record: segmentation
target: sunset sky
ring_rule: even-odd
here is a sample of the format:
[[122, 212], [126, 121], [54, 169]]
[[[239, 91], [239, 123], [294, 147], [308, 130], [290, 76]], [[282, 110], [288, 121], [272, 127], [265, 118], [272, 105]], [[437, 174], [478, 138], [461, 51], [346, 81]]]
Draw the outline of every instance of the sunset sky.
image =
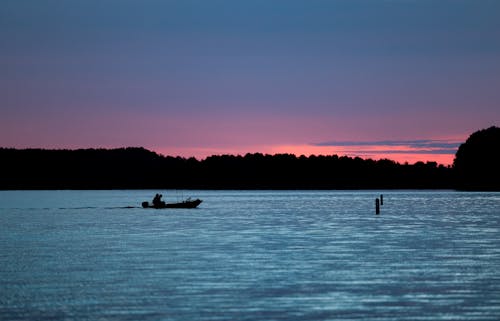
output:
[[387, 158], [410, 163], [420, 160], [451, 164], [457, 147], [474, 131], [500, 124], [500, 1], [490, 0], [172, 0], [1, 0], [0, 5], [0, 147], [33, 148], [72, 148], [141, 146], [168, 155], [203, 158], [213, 154], [244, 154], [248, 152], [311, 154], [334, 154], [375, 158]]

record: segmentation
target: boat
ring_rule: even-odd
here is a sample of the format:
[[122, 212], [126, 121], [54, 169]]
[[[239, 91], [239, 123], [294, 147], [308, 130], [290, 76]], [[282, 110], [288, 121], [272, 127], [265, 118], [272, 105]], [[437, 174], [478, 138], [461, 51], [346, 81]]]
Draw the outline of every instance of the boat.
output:
[[151, 203], [146, 201], [142, 203], [142, 207], [145, 208], [163, 209], [168, 208], [195, 208], [200, 204], [202, 203], [202, 200], [198, 199], [193, 200], [189, 198], [181, 202], [173, 203], [168, 203], [162, 202], [156, 205], [154, 205]]

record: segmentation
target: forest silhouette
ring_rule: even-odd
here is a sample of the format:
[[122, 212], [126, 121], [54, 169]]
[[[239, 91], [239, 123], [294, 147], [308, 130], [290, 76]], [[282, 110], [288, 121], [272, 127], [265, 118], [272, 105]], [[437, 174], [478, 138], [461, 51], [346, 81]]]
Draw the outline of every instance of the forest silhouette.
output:
[[461, 144], [456, 154], [453, 166], [454, 172], [456, 179], [456, 188], [463, 190], [500, 190], [500, 128], [496, 127], [491, 127], [476, 132], [469, 136], [465, 143]]
[[228, 155], [212, 156], [202, 159], [163, 156], [143, 148], [57, 150], [0, 148], [0, 189], [208, 189], [447, 189], [454, 188], [468, 190], [500, 190], [499, 169], [500, 128], [492, 127], [475, 133], [458, 149], [453, 166], [439, 165], [435, 162], [418, 162], [414, 164], [400, 164], [391, 160], [376, 160], [334, 155], [326, 156], [296, 156], [292, 154], [267, 155], [258, 153], [239, 155]]

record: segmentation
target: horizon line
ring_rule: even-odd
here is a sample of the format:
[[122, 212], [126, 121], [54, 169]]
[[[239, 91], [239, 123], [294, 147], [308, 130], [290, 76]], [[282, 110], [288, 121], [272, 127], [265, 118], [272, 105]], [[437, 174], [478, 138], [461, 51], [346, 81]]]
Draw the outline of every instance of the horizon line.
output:
[[[415, 164], [419, 162], [428, 163], [437, 163], [438, 165], [449, 166], [453, 165], [453, 161], [446, 163], [440, 162], [434, 159], [413, 159], [412, 163], [410, 159], [406, 160], [399, 160], [389, 156], [400, 155], [428, 155], [455, 156], [455, 150], [447, 149], [446, 153], [441, 150], [393, 150], [387, 149], [379, 150], [367, 149], [334, 151], [321, 153], [284, 151], [280, 149], [274, 151], [259, 151], [233, 152], [223, 151], [210, 153], [202, 156], [196, 156], [191, 153], [171, 152], [165, 152], [165, 148], [157, 148], [142, 146], [129, 146], [111, 147], [107, 146], [89, 147], [25, 147], [21, 148], [17, 147], [4, 147], [0, 146], [0, 149], [27, 150], [58, 151], [98, 150], [109, 150], [142, 149], [156, 154], [163, 157], [168, 157], [189, 159], [193, 158], [199, 161], [203, 161], [211, 157], [229, 156], [242, 157], [249, 155], [261, 154], [265, 156], [288, 155], [292, 155], [296, 157], [327, 157], [336, 156], [338, 157], [357, 158], [376, 161], [383, 160], [388, 160], [402, 165], [407, 164]], [[358, 146], [370, 146], [363, 142]], [[318, 147], [331, 147], [322, 145]], [[345, 147], [349, 146], [346, 143]], [[200, 149], [192, 148], [196, 150]]]

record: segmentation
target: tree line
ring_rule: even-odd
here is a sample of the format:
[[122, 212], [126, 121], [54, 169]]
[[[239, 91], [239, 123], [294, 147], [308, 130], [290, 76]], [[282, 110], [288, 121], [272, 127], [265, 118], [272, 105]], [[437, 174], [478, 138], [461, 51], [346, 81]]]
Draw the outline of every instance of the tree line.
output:
[[434, 162], [418, 163], [411, 165], [402, 165], [390, 160], [365, 160], [360, 158], [340, 157], [336, 155], [326, 156], [297, 156], [289, 154], [266, 155], [258, 153], [241, 156], [229, 155], [211, 156], [203, 160], [188, 158], [163, 156], [142, 148], [55, 150], [33, 149], [8, 149], [2, 148], [0, 152], [1, 189], [188, 189], [360, 189], [383, 188], [452, 188], [452, 171], [449, 167], [439, 166]]
[[[491, 139], [486, 145], [482, 143], [484, 134], [473, 134], [459, 149], [453, 166], [439, 165], [435, 162], [418, 162], [414, 164], [401, 164], [388, 159], [376, 160], [334, 155], [324, 156], [296, 156], [292, 154], [269, 155], [257, 153], [243, 155], [219, 155], [200, 160], [189, 158], [164, 156], [140, 147], [136, 148], [60, 150], [0, 148], [0, 189], [269, 189], [447, 189], [451, 188], [470, 189], [500, 190], [498, 149], [500, 148], [500, 129], [492, 126], [486, 133]], [[476, 160], [482, 152], [481, 145], [495, 151], [489, 153], [490, 160]], [[479, 150], [477, 141], [481, 142]]]

